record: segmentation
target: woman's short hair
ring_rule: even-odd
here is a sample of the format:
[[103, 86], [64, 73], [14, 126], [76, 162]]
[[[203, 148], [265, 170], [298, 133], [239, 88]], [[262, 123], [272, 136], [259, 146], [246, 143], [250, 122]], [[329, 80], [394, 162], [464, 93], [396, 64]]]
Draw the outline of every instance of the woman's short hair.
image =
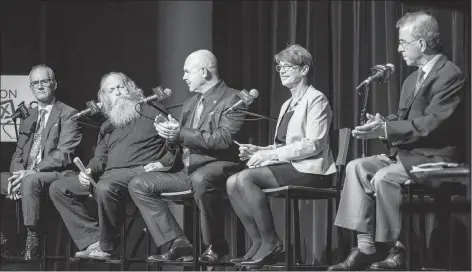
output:
[[442, 44], [440, 38], [439, 26], [437, 20], [432, 16], [425, 11], [416, 11], [418, 12], [407, 13], [400, 19], [397, 21], [396, 28], [402, 28], [408, 25], [412, 25], [412, 36], [416, 39], [424, 39], [426, 43], [428, 48], [438, 52], [442, 52]]
[[292, 44], [294, 45], [289, 45], [288, 47], [276, 54], [275, 53], [274, 59], [276, 63], [280, 63], [282, 61], [287, 62], [291, 64], [300, 66], [301, 67], [306, 66], [306, 65], [310, 67], [310, 69], [313, 64], [313, 60], [311, 55], [308, 51], [308, 50], [301, 46], [297, 44]]

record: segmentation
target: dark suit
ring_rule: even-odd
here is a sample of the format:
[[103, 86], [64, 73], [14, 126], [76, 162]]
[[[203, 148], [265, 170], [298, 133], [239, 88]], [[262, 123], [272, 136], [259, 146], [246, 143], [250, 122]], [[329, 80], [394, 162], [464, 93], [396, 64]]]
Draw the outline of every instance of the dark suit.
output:
[[[40, 202], [40, 194], [45, 186], [56, 180], [61, 176], [67, 175], [73, 173], [71, 164], [75, 151], [81, 140], [82, 136], [78, 123], [71, 120], [71, 116], [77, 113], [75, 109], [57, 100], [53, 105], [41, 137], [41, 160], [36, 166], [40, 172], [28, 176], [22, 179], [21, 184], [21, 191], [24, 222], [26, 226], [35, 226], [39, 218]], [[17, 171], [26, 169], [29, 155], [38, 118], [38, 107], [30, 111], [30, 116], [21, 122], [19, 129], [19, 135], [16, 150], [13, 155], [10, 167], [10, 174]], [[1, 191], [2, 197], [7, 194], [8, 177], [11, 176], [7, 173], [2, 173], [1, 184]]]
[[[399, 236], [401, 228], [400, 205], [402, 200], [401, 185], [407, 180], [412, 178], [409, 173], [413, 165], [431, 162], [446, 161], [455, 161], [455, 151], [460, 148], [462, 129], [460, 122], [462, 92], [464, 87], [465, 79], [459, 68], [449, 61], [442, 54], [432, 68], [415, 95], [415, 84], [419, 72], [412, 73], [405, 81], [402, 88], [401, 96], [397, 113], [387, 116], [386, 126], [387, 140], [382, 140], [390, 149], [390, 156], [380, 155], [353, 160], [346, 166], [346, 177], [335, 225], [361, 232], [372, 232], [375, 227], [376, 233], [375, 240], [381, 242], [395, 241]], [[376, 212], [376, 222], [373, 222], [373, 212]], [[372, 210], [375, 201], [376, 211]]]
[[204, 107], [197, 126], [193, 127], [194, 114], [200, 95], [195, 95], [184, 102], [180, 120], [181, 128], [178, 143], [190, 150], [189, 166], [182, 171], [175, 173], [152, 172], [143, 174], [130, 182], [129, 187], [130, 194], [140, 211], [157, 246], [170, 241], [183, 233], [167, 206], [159, 197], [161, 193], [192, 189], [196, 201], [200, 208], [203, 239], [205, 244], [212, 244], [218, 253], [218, 246], [225, 247], [224, 233], [221, 225], [223, 221], [220, 209], [222, 200], [221, 196], [225, 189], [225, 183], [228, 177], [242, 168], [238, 155], [238, 147], [231, 141], [236, 139], [244, 120], [244, 114], [234, 112], [224, 115], [224, 111], [240, 100], [237, 90], [228, 87], [222, 80], [216, 86], [205, 93]]

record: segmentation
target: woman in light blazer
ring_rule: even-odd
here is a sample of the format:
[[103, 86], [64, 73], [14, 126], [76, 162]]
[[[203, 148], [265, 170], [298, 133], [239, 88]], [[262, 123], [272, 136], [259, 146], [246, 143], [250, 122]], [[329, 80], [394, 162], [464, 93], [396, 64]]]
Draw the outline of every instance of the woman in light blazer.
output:
[[279, 116], [273, 145], [264, 147], [247, 144], [242, 144], [240, 148], [240, 160], [248, 160], [247, 164], [249, 168], [233, 175], [227, 180], [227, 190], [232, 206], [245, 227], [252, 240], [252, 248], [242, 257], [230, 261], [236, 264], [240, 263], [242, 266], [257, 267], [274, 262], [277, 255], [283, 252], [283, 245], [276, 234], [269, 204], [262, 190], [288, 185], [323, 187], [331, 186], [331, 178], [327, 176], [334, 173], [336, 169], [329, 143], [329, 133], [332, 116], [332, 111], [325, 95], [307, 83], [307, 75], [312, 64], [311, 54], [304, 48], [298, 45], [292, 45], [274, 56], [276, 63], [276, 70], [279, 74], [283, 86], [287, 87], [291, 93], [291, 98], [282, 105]]

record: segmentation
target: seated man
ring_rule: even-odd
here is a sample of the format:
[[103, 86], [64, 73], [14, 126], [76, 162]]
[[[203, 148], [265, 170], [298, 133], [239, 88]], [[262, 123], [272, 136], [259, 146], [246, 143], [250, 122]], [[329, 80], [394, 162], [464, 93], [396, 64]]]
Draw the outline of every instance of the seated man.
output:
[[[0, 213], [5, 196], [11, 199], [21, 199], [24, 223], [27, 229], [26, 249], [24, 251], [24, 260], [38, 259], [39, 239], [36, 228], [39, 218], [41, 194], [49, 184], [58, 179], [74, 173], [74, 171], [70, 169], [73, 155], [82, 138], [78, 124], [70, 119], [78, 111], [54, 98], [57, 84], [53, 70], [44, 64], [33, 67], [29, 75], [31, 88], [39, 106], [31, 110], [30, 116], [21, 122], [16, 150], [13, 155], [10, 167], [10, 173], [1, 173]], [[0, 243], [5, 247], [7, 240], [0, 231]]]
[[185, 101], [179, 123], [169, 115], [169, 120], [156, 120], [155, 126], [160, 135], [175, 145], [179, 144], [183, 146], [182, 160], [185, 166], [181, 171], [169, 173], [157, 172], [146, 173], [132, 180], [129, 185], [129, 191], [132, 198], [139, 209], [155, 242], [158, 247], [166, 243], [172, 243], [170, 250], [165, 254], [157, 256], [150, 256], [149, 259], [158, 261], [175, 260], [192, 254], [192, 247], [164, 201], [159, 198], [160, 194], [166, 192], [182, 191], [192, 189], [201, 213], [201, 225], [204, 243], [209, 247], [199, 259], [201, 262], [210, 263], [218, 262], [220, 258], [228, 253], [228, 246], [224, 238], [223, 217], [221, 209], [222, 203], [221, 196], [225, 189], [225, 184], [228, 177], [242, 168], [238, 156], [238, 148], [233, 142], [243, 123], [245, 115], [237, 112], [225, 113], [226, 110], [239, 101], [238, 91], [228, 87], [219, 77], [216, 57], [209, 50], [199, 50], [189, 55], [185, 61], [183, 78], [189, 87], [189, 91], [198, 93]]
[[[458, 67], [448, 60], [441, 52], [438, 22], [430, 15], [423, 12], [408, 13], [396, 23], [399, 30], [399, 43], [398, 50], [408, 66], [417, 66], [419, 69], [410, 75], [404, 82], [401, 93], [398, 112], [387, 117], [369, 115], [367, 124], [355, 128], [351, 133], [356, 137], [362, 139], [380, 138], [392, 149], [389, 156], [379, 155], [352, 160], [347, 166], [345, 182], [335, 222], [337, 226], [357, 231], [357, 246], [344, 262], [331, 266], [328, 270], [362, 270], [366, 268], [394, 270], [403, 268], [405, 248], [400, 241], [401, 219], [400, 207], [402, 200], [401, 184], [412, 178], [409, 174], [413, 165], [442, 161], [455, 161], [462, 133], [450, 133], [460, 131], [463, 126], [460, 117], [462, 113], [460, 105], [465, 81], [464, 76]], [[385, 261], [377, 262], [375, 242], [389, 243], [394, 246]]]
[[[149, 163], [158, 161], [165, 166], [171, 166], [173, 162], [173, 156], [167, 148], [165, 139], [161, 138], [153, 127], [153, 119], [148, 116], [156, 116], [161, 109], [144, 104], [137, 107], [137, 102], [144, 97], [141, 91], [131, 79], [122, 73], [111, 72], [102, 77], [98, 94], [99, 101], [103, 103], [103, 111], [108, 118], [101, 126], [98, 143], [94, 156], [86, 168], [86, 173], [81, 172], [78, 176], [60, 179], [50, 187], [50, 195], [52, 200], [80, 251], [76, 253], [76, 257], [106, 259], [111, 257], [111, 252], [117, 247], [116, 230], [123, 218], [119, 216], [126, 205], [125, 200], [128, 183], [132, 178], [144, 172]], [[89, 214], [84, 205], [91, 191], [98, 205], [98, 221]], [[89, 174], [98, 182], [96, 187], [89, 188], [90, 183]]]

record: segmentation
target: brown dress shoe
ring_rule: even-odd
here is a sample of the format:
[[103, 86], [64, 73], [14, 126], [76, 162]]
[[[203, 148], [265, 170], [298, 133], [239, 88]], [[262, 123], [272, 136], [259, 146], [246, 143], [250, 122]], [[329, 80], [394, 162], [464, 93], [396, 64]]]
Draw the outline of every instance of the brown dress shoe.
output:
[[359, 250], [360, 249], [356, 247], [351, 250], [351, 252], [344, 262], [328, 267], [328, 271], [349, 271], [356, 270], [354, 271], [364, 270], [371, 264], [375, 261], [375, 258], [376, 254], [372, 254], [368, 255], [363, 253]]
[[177, 261], [185, 261], [192, 258], [193, 248], [193, 247], [188, 240], [186, 241], [180, 241], [176, 243], [173, 243], [171, 247], [166, 253], [159, 255], [152, 255], [148, 257], [148, 261], [154, 262]]
[[403, 247], [399, 247], [395, 246], [390, 249], [389, 254], [386, 259], [380, 262], [376, 262], [374, 263], [370, 266], [370, 270], [403, 270], [405, 266], [405, 248]]

